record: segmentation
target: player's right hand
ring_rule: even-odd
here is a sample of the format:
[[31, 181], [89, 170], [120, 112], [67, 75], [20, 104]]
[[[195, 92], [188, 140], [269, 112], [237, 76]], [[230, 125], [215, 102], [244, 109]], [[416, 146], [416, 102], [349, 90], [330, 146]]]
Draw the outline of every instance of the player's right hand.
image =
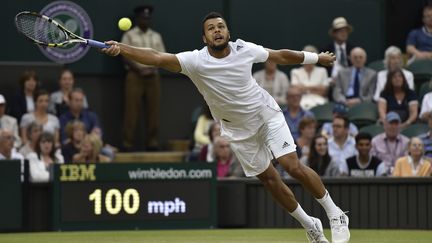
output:
[[336, 57], [334, 53], [326, 51], [327, 52], [322, 52], [318, 55], [319, 59], [318, 58], [318, 63], [324, 66], [332, 66], [334, 65], [334, 61], [336, 61]]
[[104, 43], [110, 46], [109, 48], [105, 48], [101, 49], [100, 50], [104, 53], [111, 56], [116, 56], [120, 54], [121, 50], [118, 42], [114, 41], [110, 40], [112, 41], [107, 41]]

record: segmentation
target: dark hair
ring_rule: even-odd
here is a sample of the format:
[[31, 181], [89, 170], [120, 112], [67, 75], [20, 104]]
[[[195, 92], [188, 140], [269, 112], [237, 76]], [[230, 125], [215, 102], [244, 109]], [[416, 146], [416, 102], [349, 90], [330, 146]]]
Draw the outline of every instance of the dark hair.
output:
[[336, 116], [332, 119], [334, 120], [337, 119], [342, 119], [344, 122], [344, 128], [349, 128], [350, 121], [349, 120], [347, 116], [338, 115], [334, 115]]
[[147, 17], [150, 17], [152, 15], [154, 8], [153, 6], [149, 5], [142, 5], [137, 7], [133, 10], [134, 12], [135, 17], [139, 16], [142, 13], [146, 11]]
[[426, 5], [423, 9], [423, 11], [429, 10], [427, 11], [432, 10], [432, 4], [428, 4], [430, 5]]
[[210, 125], [208, 132], [209, 138], [212, 143], [214, 139], [212, 132], [212, 131], [216, 125], [220, 125], [218, 124], [220, 123], [214, 122]]
[[370, 141], [372, 140], [372, 136], [368, 133], [361, 132], [359, 133], [355, 136], [356, 145], [358, 143], [359, 143], [360, 140], [366, 140]]
[[55, 155], [56, 150], [55, 147], [55, 142], [54, 135], [50, 133], [46, 132], [43, 132], [39, 138], [36, 146], [35, 151], [39, 158], [40, 160], [41, 158], [41, 150], [40, 145], [42, 141], [48, 141], [52, 143], [52, 149], [49, 154], [50, 158], [54, 161], [57, 162]]
[[20, 85], [22, 90], [24, 90], [25, 82], [31, 79], [34, 79], [36, 82], [36, 91], [38, 88], [38, 77], [35, 71], [33, 70], [27, 70], [25, 71], [24, 71], [20, 79]]
[[85, 93], [83, 89], [79, 88], [73, 88], [73, 90], [69, 93], [69, 97], [70, 99], [72, 98], [72, 94], [75, 93], [81, 93], [85, 98]]
[[73, 74], [72, 70], [65, 68], [61, 70], [60, 74], [59, 79], [63, 76], [63, 74], [67, 72], [71, 73], [74, 78], [74, 72]]
[[382, 92], [381, 93], [382, 96], [390, 96], [394, 94], [394, 87], [392, 81], [393, 77], [398, 73], [400, 73], [402, 77], [403, 80], [402, 89], [405, 93], [407, 93], [409, 92], [409, 88], [406, 77], [405, 76], [402, 70], [403, 69], [395, 69], [397, 70], [389, 71], [387, 75], [387, 80], [384, 88]]
[[308, 156], [308, 159], [309, 167], [319, 174], [321, 176], [325, 174], [325, 172], [331, 161], [331, 158], [328, 152], [328, 148], [326, 154], [323, 156], [320, 155], [315, 148], [316, 144], [316, 141], [321, 138], [325, 140], [327, 144], [327, 138], [322, 135], [318, 135], [313, 138], [313, 139], [310, 146], [310, 152]]
[[35, 121], [31, 123], [27, 126], [26, 131], [27, 136], [30, 140], [31, 137], [31, 134], [34, 129], [38, 128], [42, 130], [43, 130], [43, 126]]
[[40, 96], [47, 95], [49, 98], [50, 94], [47, 90], [43, 89], [39, 89], [41, 90], [37, 90], [34, 94], [33, 98], [36, 105], [37, 100]]
[[317, 121], [312, 117], [306, 116], [301, 119], [299, 123], [298, 128], [300, 132], [305, 128], [310, 125], [314, 125], [316, 128], [317, 124]]
[[220, 13], [216, 12], [211, 12], [209, 13], [203, 18], [202, 23], [202, 32], [203, 36], [205, 32], [204, 29], [204, 24], [207, 20], [217, 18], [221, 18], [226, 22], [224, 18]]

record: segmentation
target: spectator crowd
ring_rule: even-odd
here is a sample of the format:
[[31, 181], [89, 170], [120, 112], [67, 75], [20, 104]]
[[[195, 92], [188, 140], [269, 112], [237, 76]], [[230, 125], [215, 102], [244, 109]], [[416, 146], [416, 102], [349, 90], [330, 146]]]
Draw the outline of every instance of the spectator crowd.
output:
[[[298, 155], [303, 165], [311, 167], [321, 176], [335, 177], [340, 176], [363, 177], [386, 176], [431, 176], [432, 142], [432, 92], [424, 94], [422, 100], [416, 89], [416, 76], [406, 66], [418, 62], [432, 60], [432, 6], [426, 6], [423, 10], [423, 26], [410, 32], [407, 37], [405, 54], [397, 46], [389, 46], [383, 54], [382, 69], [367, 66], [367, 50], [348, 41], [353, 28], [344, 17], [335, 18], [328, 32], [333, 41], [320, 50], [334, 52], [337, 58], [334, 66], [326, 68], [311, 64], [292, 69], [289, 76], [277, 68], [276, 64], [269, 61], [264, 64], [264, 69], [252, 74], [258, 84], [278, 102], [296, 142]], [[113, 160], [116, 149], [102, 141], [103, 131], [97, 114], [91, 110], [84, 90], [74, 86], [74, 73], [66, 69], [59, 74], [58, 90], [50, 93], [44, 88], [34, 71], [24, 71], [20, 80], [20, 88], [11, 100], [6, 100], [5, 95], [0, 93], [0, 159], [30, 160], [30, 181], [37, 182], [50, 181], [51, 164], [62, 163], [108, 162]], [[132, 136], [135, 130], [138, 110], [140, 106], [137, 102], [143, 95], [148, 96], [148, 136], [146, 144], [149, 148], [157, 148], [158, 112], [160, 91], [158, 69], [125, 61], [127, 69], [126, 86], [126, 100], [125, 133], [123, 145], [126, 149], [133, 146]], [[242, 169], [230, 147], [229, 141], [220, 135], [220, 124], [214, 118], [206, 105], [198, 119], [193, 133], [194, 143], [187, 158], [189, 162], [200, 161], [217, 163], [217, 177], [244, 177]], [[148, 38], [157, 40], [159, 50], [164, 50], [161, 36], [149, 28], [148, 22], [153, 9], [148, 6], [143, 6], [135, 10], [138, 25], [124, 35], [123, 42], [142, 45], [133, 41], [143, 33]], [[376, 121], [366, 124], [350, 120], [350, 111], [366, 103], [373, 104], [377, 112]], [[405, 136], [402, 132], [416, 125], [428, 126], [428, 130], [410, 137]], [[323, 115], [321, 107], [331, 107], [331, 117], [326, 120], [318, 119]], [[381, 132], [374, 133], [367, 129], [368, 125], [374, 125], [382, 128]], [[318, 48], [307, 44], [303, 50], [318, 53]], [[285, 179], [290, 175], [279, 168]], [[147, 87], [141, 87], [141, 80], [146, 80]]]

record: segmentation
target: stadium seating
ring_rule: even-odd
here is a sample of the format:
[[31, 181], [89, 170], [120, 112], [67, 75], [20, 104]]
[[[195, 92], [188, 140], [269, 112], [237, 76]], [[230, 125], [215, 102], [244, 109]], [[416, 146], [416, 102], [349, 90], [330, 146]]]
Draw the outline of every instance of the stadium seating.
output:
[[401, 131], [401, 135], [402, 134], [410, 138], [416, 136], [420, 135], [424, 133], [428, 132], [429, 129], [427, 124], [421, 123], [415, 123], [417, 124], [412, 124], [406, 128]]
[[361, 128], [359, 131], [360, 132], [368, 133], [369, 134], [373, 137], [379, 134], [384, 132], [384, 129], [382, 125], [377, 124], [373, 124], [373, 125], [366, 126]]
[[372, 62], [367, 65], [370, 68], [376, 71], [377, 72], [378, 72], [385, 69], [384, 62], [381, 58], [380, 60], [377, 60]]
[[310, 111], [314, 114], [315, 118], [320, 125], [326, 122], [328, 122], [332, 121], [333, 117], [333, 110], [334, 104], [333, 102], [329, 102], [329, 103], [317, 106], [312, 108]]
[[428, 94], [427, 93], [432, 91], [432, 80], [431, 80], [428, 82], [422, 83], [420, 87], [420, 89], [418, 95], [418, 99], [420, 103], [420, 105], [423, 99], [424, 95]]
[[429, 81], [432, 77], [432, 60], [417, 60], [410, 64], [407, 68], [409, 70], [414, 73], [414, 79], [417, 92], [418, 91], [422, 85], [424, 83]]
[[348, 115], [349, 120], [354, 123], [358, 128], [373, 124], [374, 123], [378, 120], [378, 111], [377, 106], [375, 103], [369, 102], [363, 102], [350, 108]]

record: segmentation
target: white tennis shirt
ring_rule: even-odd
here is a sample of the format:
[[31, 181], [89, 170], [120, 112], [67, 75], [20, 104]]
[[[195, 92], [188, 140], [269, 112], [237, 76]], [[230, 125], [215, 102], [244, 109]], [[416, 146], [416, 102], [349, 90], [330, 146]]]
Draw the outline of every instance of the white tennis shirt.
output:
[[269, 53], [261, 46], [239, 39], [234, 42], [229, 41], [229, 46], [231, 50], [230, 54], [226, 57], [222, 58], [216, 58], [210, 55], [206, 46], [200, 50], [189, 51], [176, 54], [181, 66], [182, 72], [191, 79], [208, 104], [212, 114], [215, 118], [221, 121], [221, 135], [226, 137], [231, 140], [238, 140], [247, 138], [254, 135], [264, 122], [275, 115], [281, 109], [271, 95], [257, 84], [256, 80], [252, 76], [252, 65], [255, 63], [264, 62], [268, 59]]

